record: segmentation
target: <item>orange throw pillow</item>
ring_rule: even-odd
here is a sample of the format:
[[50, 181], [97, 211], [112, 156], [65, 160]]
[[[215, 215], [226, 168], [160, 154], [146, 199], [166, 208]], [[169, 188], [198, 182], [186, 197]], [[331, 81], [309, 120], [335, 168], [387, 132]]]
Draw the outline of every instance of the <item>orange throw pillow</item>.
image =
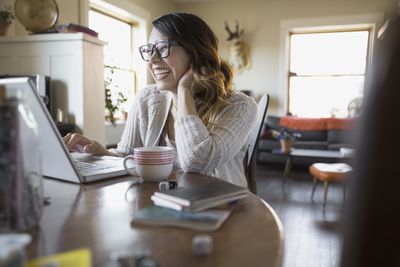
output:
[[337, 130], [351, 130], [354, 128], [355, 120], [356, 119], [340, 118], [327, 118], [327, 129], [330, 130], [334, 129]]
[[282, 127], [305, 131], [318, 130], [326, 130], [326, 128], [327, 122], [325, 118], [302, 118], [291, 116], [285, 116], [281, 118], [280, 122], [280, 126]]

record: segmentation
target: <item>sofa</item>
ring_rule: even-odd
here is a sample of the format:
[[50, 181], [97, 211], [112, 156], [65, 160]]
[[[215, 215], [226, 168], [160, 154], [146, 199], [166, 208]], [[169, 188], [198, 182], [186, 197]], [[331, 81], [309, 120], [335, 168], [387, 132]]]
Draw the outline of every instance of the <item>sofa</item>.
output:
[[[274, 150], [280, 150], [281, 146], [280, 141], [275, 137], [273, 133], [284, 129], [300, 136], [293, 141], [293, 148], [304, 149], [329, 150], [339, 150], [342, 148], [354, 148], [354, 132], [356, 119], [348, 118], [303, 118], [292, 116], [267, 116], [265, 124], [265, 128], [259, 141], [257, 159], [259, 163], [284, 163], [287, 157], [271, 152]], [[293, 164], [297, 164], [308, 165], [317, 162], [331, 162], [333, 159], [302, 157], [293, 157]]]

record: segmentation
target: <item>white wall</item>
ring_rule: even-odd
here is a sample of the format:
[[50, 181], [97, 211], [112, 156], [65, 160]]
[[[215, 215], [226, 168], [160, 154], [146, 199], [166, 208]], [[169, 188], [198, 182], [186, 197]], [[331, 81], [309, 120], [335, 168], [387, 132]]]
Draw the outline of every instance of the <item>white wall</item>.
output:
[[[129, 19], [139, 23], [139, 30], [134, 33], [138, 40], [143, 43], [147, 40], [147, 36], [151, 28], [151, 21], [158, 16], [167, 12], [175, 11], [176, 4], [168, 0], [56, 0], [59, 10], [58, 24], [71, 23], [75, 23], [83, 25], [88, 25], [88, 20], [89, 2], [94, 3], [98, 6], [111, 10], [118, 15], [122, 15]], [[136, 67], [138, 86], [142, 87], [149, 82], [146, 68], [138, 53], [133, 60]], [[115, 128], [110, 125], [106, 125], [106, 139], [105, 144], [115, 144], [120, 137], [123, 126], [119, 125]], [[10, 35], [21, 36], [29, 34], [19, 22], [15, 20], [12, 26]], [[12, 6], [15, 0], [0, 0], [1, 7], [6, 4]], [[98, 105], [102, 105], [100, 102]]]
[[[169, 0], [103, 0], [113, 4], [119, 6], [128, 10], [139, 17], [146, 18], [148, 22], [148, 27], [150, 28], [151, 22], [154, 18], [164, 13], [174, 11], [178, 6], [173, 2]], [[82, 19], [84, 9], [88, 6], [89, 0], [55, 0], [59, 8], [59, 17], [58, 22], [62, 24], [65, 23], [80, 23], [86, 26], [84, 19]], [[27, 33], [21, 24], [16, 20], [14, 24], [15, 28], [13, 35], [23, 35], [27, 34]], [[13, 5], [16, 0], [1, 0], [2, 3]]]
[[141, 7], [150, 12], [151, 18], [152, 20], [161, 15], [166, 13], [175, 11], [178, 7], [177, 3], [176, 5], [172, 0], [128, 0], [131, 2]]
[[228, 36], [224, 28], [225, 19], [232, 25], [236, 19], [245, 30], [244, 38], [250, 46], [253, 65], [251, 69], [235, 76], [235, 82], [237, 89], [250, 89], [259, 94], [267, 90], [271, 97], [268, 113], [281, 115], [285, 112], [286, 100], [286, 88], [283, 79], [287, 79], [286, 73], [281, 73], [283, 63], [281, 56], [282, 50], [281, 25], [283, 21], [299, 19], [311, 21], [312, 17], [319, 21], [325, 17], [347, 17], [374, 14], [370, 17], [376, 18], [377, 13], [391, 12], [397, 5], [397, 0], [297, 0], [219, 0], [215, 1], [199, 1], [179, 5], [180, 9], [201, 16], [211, 27], [219, 38], [223, 56], [227, 58], [227, 44], [225, 40]]
[[[281, 25], [283, 21], [302, 20], [306, 19], [311, 22], [314, 17], [318, 21], [325, 17], [335, 18], [367, 15], [388, 14], [392, 12], [397, 5], [397, 0], [268, 0], [223, 0], [178, 2], [178, 4], [171, 0], [105, 0], [116, 3], [130, 3], [130, 9], [136, 9], [139, 15], [147, 12], [147, 25], [148, 33], [151, 28], [151, 20], [164, 13], [174, 11], [185, 11], [199, 15], [209, 24], [219, 38], [223, 57], [227, 58], [226, 42], [227, 34], [224, 29], [225, 19], [232, 24], [237, 19], [245, 31], [244, 38], [250, 46], [253, 65], [251, 69], [235, 77], [235, 82], [237, 89], [250, 89], [259, 94], [267, 90], [271, 97], [269, 114], [281, 114], [285, 111], [287, 90], [285, 84], [286, 74], [282, 72], [282, 67], [285, 63], [281, 55], [284, 44], [281, 36], [282, 32]], [[57, 0], [60, 11], [59, 23], [74, 22], [79, 24], [82, 20], [82, 11], [89, 0]], [[17, 22], [15, 28], [15, 35], [27, 34]]]

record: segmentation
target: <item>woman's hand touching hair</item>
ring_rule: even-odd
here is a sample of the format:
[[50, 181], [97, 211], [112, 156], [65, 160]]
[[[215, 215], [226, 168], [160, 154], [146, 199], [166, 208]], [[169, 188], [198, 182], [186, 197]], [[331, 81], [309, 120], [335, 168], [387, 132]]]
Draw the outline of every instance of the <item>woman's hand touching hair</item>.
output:
[[183, 116], [188, 115], [194, 115], [198, 116], [197, 110], [195, 104], [194, 96], [197, 92], [194, 91], [196, 87], [194, 85], [195, 83], [194, 76], [193, 72], [191, 68], [189, 68], [180, 79], [178, 83], [177, 93], [178, 107], [178, 111], [179, 115]]
[[195, 93], [193, 91], [194, 75], [192, 70], [190, 67], [183, 75], [179, 80], [178, 85], [178, 92], [184, 90], [189, 90], [193, 97]]

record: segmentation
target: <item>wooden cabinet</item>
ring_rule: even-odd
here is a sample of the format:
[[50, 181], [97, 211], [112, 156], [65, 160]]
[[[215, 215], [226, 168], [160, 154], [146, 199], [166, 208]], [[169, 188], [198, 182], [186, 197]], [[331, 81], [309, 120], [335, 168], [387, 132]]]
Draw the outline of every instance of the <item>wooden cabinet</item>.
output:
[[81, 33], [58, 33], [56, 34], [45, 34], [11, 37], [0, 37], [0, 74], [19, 75], [31, 75], [40, 74], [50, 76], [54, 115], [57, 108], [62, 110], [68, 123], [75, 123], [79, 132], [104, 144], [105, 140], [104, 111], [104, 78], [103, 47], [105, 43], [94, 37]]

